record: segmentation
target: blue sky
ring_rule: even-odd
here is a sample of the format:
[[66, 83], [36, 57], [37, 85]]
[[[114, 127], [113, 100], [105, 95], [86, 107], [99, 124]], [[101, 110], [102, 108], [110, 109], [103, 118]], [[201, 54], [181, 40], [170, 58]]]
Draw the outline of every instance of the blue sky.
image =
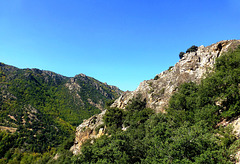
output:
[[117, 86], [123, 90], [135, 90], [141, 81], [151, 79], [157, 74], [167, 69], [179, 60], [178, 52], [183, 51], [193, 45], [209, 45], [218, 41], [230, 39], [240, 39], [240, 0], [122, 0], [22, 0], [0, 0], [0, 62], [1, 62], [21, 68], [36, 68], [52, 71], [70, 77], [83, 73], [108, 84]]

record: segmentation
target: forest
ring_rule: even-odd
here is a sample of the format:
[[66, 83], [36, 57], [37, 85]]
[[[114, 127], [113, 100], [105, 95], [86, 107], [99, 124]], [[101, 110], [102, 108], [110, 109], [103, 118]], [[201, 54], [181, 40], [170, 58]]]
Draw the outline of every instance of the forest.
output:
[[[115, 99], [122, 91], [113, 88], [90, 77], [83, 75], [78, 75], [73, 78], [65, 77], [52, 72], [35, 69], [19, 69], [0, 62], [0, 129], [13, 129], [13, 132], [2, 130], [0, 134], [0, 163], [34, 163], [35, 159], [41, 158], [42, 163], [45, 163], [45, 155], [50, 159], [52, 154], [56, 154], [56, 151], [62, 148], [69, 149], [73, 142], [75, 129], [83, 120], [88, 118], [94, 114], [101, 112], [94, 104], [98, 104], [104, 107], [104, 103], [109, 100]], [[74, 86], [76, 88], [70, 88]]]

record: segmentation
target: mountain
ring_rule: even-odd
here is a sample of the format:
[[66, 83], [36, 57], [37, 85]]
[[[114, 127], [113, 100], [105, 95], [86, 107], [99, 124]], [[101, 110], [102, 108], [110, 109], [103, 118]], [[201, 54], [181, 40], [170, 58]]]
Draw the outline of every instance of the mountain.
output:
[[137, 89], [131, 92], [129, 91], [125, 92], [113, 103], [111, 107], [116, 107], [124, 109], [130, 100], [140, 94], [141, 94], [143, 99], [146, 99], [147, 107], [154, 109], [157, 112], [164, 112], [164, 111], [168, 104], [168, 102], [171, 96], [177, 89], [177, 87], [186, 82], [190, 82], [191, 81], [199, 83], [202, 78], [211, 71], [214, 65], [216, 58], [220, 57], [224, 53], [231, 49], [235, 49], [240, 43], [240, 40], [227, 40], [218, 42], [206, 47], [202, 46], [198, 47], [197, 51], [185, 53], [178, 63], [173, 66], [169, 67], [169, 69], [157, 75], [154, 79], [148, 80], [141, 82]]
[[240, 40], [225, 40], [206, 47], [202, 46], [199, 47], [193, 46], [186, 51], [186, 53], [180, 55], [180, 60], [176, 65], [159, 74], [153, 79], [142, 82], [136, 90], [132, 92], [125, 92], [108, 108], [100, 114], [95, 115], [85, 121], [77, 127], [75, 141], [71, 151], [76, 155], [78, 163], [110, 163], [114, 162], [119, 163], [236, 163], [239, 155], [239, 119], [240, 113], [239, 88], [240, 80], [239, 76], [240, 70]]
[[37, 69], [21, 69], [1, 63], [0, 66], [0, 71], [1, 82], [0, 87], [1, 91], [2, 103], [7, 104], [4, 102], [12, 101], [17, 103], [21, 102], [23, 106], [31, 106], [40, 110], [46, 111], [58, 116], [64, 120], [69, 122], [73, 125], [78, 125], [83, 119], [87, 118], [103, 109], [104, 105], [107, 100], [111, 100], [117, 98], [121, 94], [121, 90], [114, 86], [110, 86], [95, 79], [87, 76], [83, 74], [76, 75], [75, 77], [67, 77], [48, 71], [44, 71]]
[[35, 152], [36, 153], [43, 153], [59, 146], [67, 139], [74, 137], [75, 126], [80, 124], [83, 120], [88, 118], [104, 109], [104, 106], [107, 101], [111, 101], [117, 98], [123, 92], [115, 86], [111, 86], [83, 74], [76, 75], [75, 77], [66, 77], [53, 72], [36, 69], [20, 69], [0, 62], [0, 128], [2, 131], [0, 135], [0, 158], [7, 159], [6, 154], [14, 155], [18, 154]]

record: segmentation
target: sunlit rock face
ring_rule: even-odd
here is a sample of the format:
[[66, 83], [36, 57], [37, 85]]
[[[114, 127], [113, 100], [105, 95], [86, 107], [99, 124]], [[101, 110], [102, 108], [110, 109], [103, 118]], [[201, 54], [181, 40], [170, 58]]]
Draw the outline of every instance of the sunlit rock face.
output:
[[99, 114], [93, 116], [88, 119], [83, 121], [83, 123], [79, 125], [76, 129], [76, 131], [75, 135], [76, 135], [74, 144], [71, 148], [70, 151], [72, 151], [74, 155], [80, 154], [81, 150], [81, 147], [84, 142], [90, 139], [93, 139], [98, 138], [104, 134], [105, 134], [105, 127], [101, 127], [102, 124], [103, 126], [103, 117], [106, 111], [106, 109]]
[[131, 92], [129, 91], [125, 92], [113, 103], [111, 107], [116, 107], [124, 109], [129, 101], [134, 97], [139, 94], [141, 94], [143, 99], [146, 99], [147, 107], [154, 109], [157, 113], [160, 112], [165, 112], [165, 109], [172, 94], [176, 91], [178, 86], [183, 83], [192, 81], [199, 83], [202, 77], [204, 79], [204, 75], [212, 71], [216, 59], [220, 56], [225, 52], [231, 49], [237, 48], [235, 47], [240, 44], [240, 40], [224, 40], [206, 47], [200, 46], [196, 52], [185, 53], [183, 57], [173, 67], [169, 67], [169, 69], [157, 75], [156, 74], [157, 78], [141, 82], [137, 89]]

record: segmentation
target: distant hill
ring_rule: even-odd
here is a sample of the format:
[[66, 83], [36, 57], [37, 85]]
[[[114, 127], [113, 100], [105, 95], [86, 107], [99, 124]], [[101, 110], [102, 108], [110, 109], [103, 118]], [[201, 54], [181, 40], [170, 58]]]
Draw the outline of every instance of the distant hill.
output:
[[[104, 108], [105, 102], [116, 99], [120, 95], [122, 91], [116, 87], [108, 85], [83, 74], [76, 75], [75, 77], [66, 77], [53, 72], [36, 69], [20, 69], [0, 62], [0, 128], [2, 131], [0, 137], [0, 141], [4, 146], [0, 144], [0, 159], [12, 148], [17, 148], [23, 152], [37, 152], [42, 153], [58, 145], [68, 138], [75, 130], [75, 126], [80, 124], [84, 120], [95, 114], [100, 112]], [[4, 141], [4, 137], [6, 139], [12, 141]], [[11, 132], [10, 134], [3, 131]]]
[[83, 121], [81, 120], [88, 118], [92, 115], [100, 112], [103, 108], [106, 101], [115, 99], [120, 96], [122, 91], [116, 87], [108, 85], [97, 80], [91, 77], [89, 77], [83, 74], [76, 75], [75, 77], [66, 77], [53, 72], [36, 69], [19, 69], [15, 67], [0, 63], [0, 93], [3, 113], [15, 115], [14, 110], [8, 110], [13, 104], [20, 105], [20, 108], [28, 108], [25, 106], [29, 106], [45, 113], [56, 116], [68, 122], [72, 125], [77, 125]]

